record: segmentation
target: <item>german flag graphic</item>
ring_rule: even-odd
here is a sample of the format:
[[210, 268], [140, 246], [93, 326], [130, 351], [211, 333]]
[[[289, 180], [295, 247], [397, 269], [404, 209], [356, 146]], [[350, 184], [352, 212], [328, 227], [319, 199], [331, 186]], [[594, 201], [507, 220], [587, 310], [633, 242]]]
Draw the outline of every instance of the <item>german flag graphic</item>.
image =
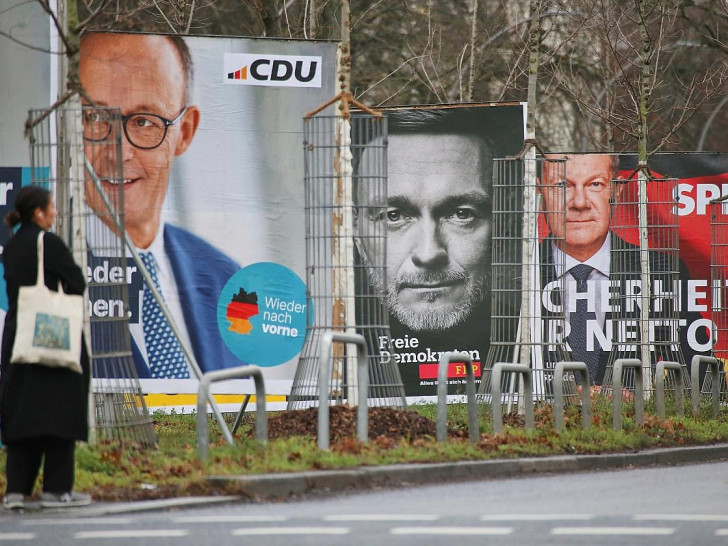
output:
[[226, 319], [230, 322], [229, 331], [245, 335], [249, 335], [252, 329], [252, 325], [249, 318], [258, 314], [258, 300], [256, 292], [247, 293], [244, 288], [240, 288], [239, 292], [233, 296], [231, 303], [228, 304], [226, 311]]

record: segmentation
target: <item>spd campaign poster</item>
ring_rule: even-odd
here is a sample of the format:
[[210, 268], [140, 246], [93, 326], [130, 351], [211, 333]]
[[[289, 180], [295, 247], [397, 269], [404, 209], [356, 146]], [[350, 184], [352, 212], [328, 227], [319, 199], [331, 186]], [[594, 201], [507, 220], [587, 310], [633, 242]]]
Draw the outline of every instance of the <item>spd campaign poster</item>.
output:
[[[336, 43], [287, 40], [115, 33], [87, 33], [81, 39], [81, 81], [88, 95], [87, 106], [119, 107], [123, 116], [122, 179], [104, 173], [101, 163], [97, 169], [103, 190], [116, 196], [123, 191], [126, 230], [203, 372], [250, 364], [262, 366], [268, 392], [282, 402], [288, 394], [304, 339], [309, 310], [303, 278], [305, 266], [302, 117], [336, 95]], [[103, 221], [92, 216], [88, 228], [91, 313], [102, 321], [124, 311], [129, 316], [133, 358], [145, 393], [196, 393], [196, 382], [169, 333], [137, 266], [129, 257], [125, 267], [114, 266], [102, 248]], [[128, 307], [95, 297], [93, 288], [123, 275], [129, 287]], [[86, 198], [92, 211], [102, 210], [92, 193]], [[96, 114], [83, 121], [90, 127], [102, 127]], [[251, 380], [234, 387], [254, 392]], [[181, 405], [195, 404], [192, 398]]]
[[[689, 367], [694, 355], [710, 355], [714, 342], [721, 343], [713, 323], [715, 299], [721, 297], [720, 289], [711, 282], [711, 264], [722, 267], [725, 256], [711, 258], [712, 224], [724, 211], [709, 202], [724, 195], [728, 178], [728, 158], [724, 154], [682, 153], [656, 155], [650, 158], [651, 177], [645, 182], [645, 196], [640, 198], [635, 156], [629, 155], [555, 153], [550, 158], [566, 157], [565, 177], [549, 175], [549, 165], [544, 166], [539, 181], [539, 242], [536, 250], [537, 276], [541, 287], [540, 304], [541, 333], [544, 349], [537, 359], [544, 369], [550, 369], [567, 354], [570, 359], [587, 363], [591, 384], [603, 385], [609, 364], [617, 358], [641, 358], [643, 317], [647, 316], [647, 343], [652, 364], [662, 360], [684, 362]], [[642, 237], [650, 250], [643, 254], [639, 250]], [[646, 219], [645, 230], [640, 230], [639, 213]], [[649, 298], [641, 297], [645, 286], [649, 287]]]

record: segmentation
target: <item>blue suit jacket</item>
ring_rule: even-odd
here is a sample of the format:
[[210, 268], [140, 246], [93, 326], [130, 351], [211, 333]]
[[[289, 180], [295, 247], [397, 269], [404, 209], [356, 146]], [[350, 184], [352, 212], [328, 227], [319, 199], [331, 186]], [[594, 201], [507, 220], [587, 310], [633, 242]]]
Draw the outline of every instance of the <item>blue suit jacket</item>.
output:
[[[238, 366], [245, 364], [226, 347], [218, 329], [217, 320], [217, 305], [219, 296], [226, 283], [241, 267], [233, 260], [202, 239], [181, 228], [165, 223], [164, 232], [164, 248], [169, 258], [180, 295], [182, 311], [194, 355], [203, 372]], [[132, 351], [139, 378], [150, 378], [148, 367], [132, 338]]]

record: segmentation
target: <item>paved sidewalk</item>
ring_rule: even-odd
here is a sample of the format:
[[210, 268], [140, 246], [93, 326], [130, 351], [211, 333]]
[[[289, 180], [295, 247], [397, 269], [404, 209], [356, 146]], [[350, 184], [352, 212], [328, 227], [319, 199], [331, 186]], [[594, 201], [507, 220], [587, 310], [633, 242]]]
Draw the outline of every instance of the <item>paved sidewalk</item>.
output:
[[[543, 474], [580, 471], [586, 472], [643, 466], [691, 464], [724, 460], [728, 460], [728, 443], [705, 446], [653, 449], [637, 452], [594, 455], [565, 455], [496, 460], [374, 466], [339, 470], [324, 470], [294, 473], [238, 476], [210, 476], [209, 482], [219, 485], [235, 485], [240, 492], [239, 496], [188, 497], [146, 501], [111, 503], [96, 503], [88, 507], [70, 510], [36, 510], [43, 515], [81, 517], [109, 515], [154, 510], [166, 510], [220, 503], [282, 500], [310, 495], [325, 495], [385, 487], [401, 487], [462, 481], [512, 478], [526, 474]], [[36, 511], [31, 505], [28, 512]]]

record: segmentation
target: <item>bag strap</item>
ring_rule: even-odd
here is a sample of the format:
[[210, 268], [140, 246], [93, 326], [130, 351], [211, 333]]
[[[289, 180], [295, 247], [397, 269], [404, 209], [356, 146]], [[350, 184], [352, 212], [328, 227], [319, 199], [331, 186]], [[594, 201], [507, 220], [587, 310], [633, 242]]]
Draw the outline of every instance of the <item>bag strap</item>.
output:
[[42, 229], [38, 236], [37, 243], [37, 260], [38, 264], [37, 279], [36, 285], [44, 285], [44, 273], [43, 250], [43, 238], [45, 233]]

